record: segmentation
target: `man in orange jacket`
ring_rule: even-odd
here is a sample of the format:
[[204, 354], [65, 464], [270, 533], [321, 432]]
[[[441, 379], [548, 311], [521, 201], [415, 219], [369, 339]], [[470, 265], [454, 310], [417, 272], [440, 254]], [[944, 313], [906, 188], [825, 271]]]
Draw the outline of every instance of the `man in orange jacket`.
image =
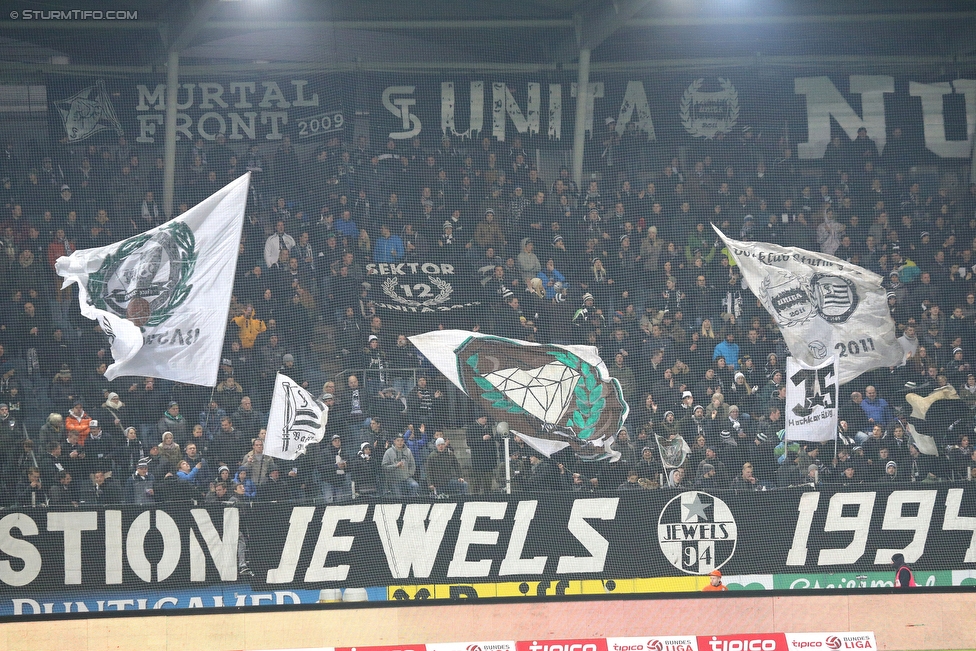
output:
[[79, 437], [79, 444], [84, 445], [85, 440], [89, 434], [91, 418], [85, 411], [81, 401], [76, 401], [64, 421], [67, 432], [77, 432]]
[[716, 569], [709, 573], [710, 583], [702, 589], [703, 592], [714, 591], [727, 591], [728, 589], [722, 582], [722, 573]]

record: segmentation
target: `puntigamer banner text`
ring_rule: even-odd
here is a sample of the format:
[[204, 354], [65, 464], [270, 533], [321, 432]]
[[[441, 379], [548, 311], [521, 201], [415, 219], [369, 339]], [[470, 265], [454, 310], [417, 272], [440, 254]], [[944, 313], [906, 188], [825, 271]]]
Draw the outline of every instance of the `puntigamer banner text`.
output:
[[261, 593], [292, 603], [353, 589], [391, 599], [537, 596], [591, 593], [699, 590], [715, 568], [744, 588], [872, 587], [880, 584], [860, 578], [890, 571], [891, 554], [903, 552], [920, 577], [932, 576], [931, 585], [976, 578], [976, 486], [942, 488], [775, 492], [740, 494], [655, 491], [574, 499], [570, 496], [426, 503], [390, 503], [308, 506], [262, 503], [249, 508], [170, 507], [152, 510], [56, 511], [29, 510], [5, 513], [0, 522], [0, 614], [10, 614], [11, 599], [81, 601], [87, 604], [139, 594], [150, 606], [169, 593], [212, 595], [200, 603], [209, 606], [237, 603], [226, 594]]
[[[266, 78], [182, 78], [177, 94], [177, 132], [182, 140], [212, 140], [222, 133], [231, 141], [266, 142], [289, 136], [295, 141], [327, 138], [346, 128], [350, 107], [356, 107], [356, 120], [367, 120], [374, 147], [387, 138], [399, 141], [420, 137], [433, 144], [442, 137], [509, 141], [516, 136], [567, 148], [572, 141], [576, 103], [583, 100], [586, 137], [602, 140], [606, 118], [613, 118], [620, 134], [632, 124], [647, 140], [690, 143], [751, 126], [767, 131], [773, 141], [784, 135], [796, 144], [799, 159], [821, 159], [830, 139], [833, 121], [852, 139], [862, 126], [883, 152], [890, 129], [900, 127], [921, 156], [936, 158], [969, 158], [972, 150], [972, 125], [976, 118], [976, 79], [913, 79], [882, 74], [836, 74], [806, 77], [755, 75], [732, 69], [723, 73], [664, 72], [659, 74], [595, 75], [581, 93], [572, 74], [402, 77], [384, 73], [346, 74], [338, 73]], [[139, 144], [162, 143], [167, 86], [163, 77], [128, 77], [117, 79], [59, 77], [48, 78], [52, 140], [78, 142], [103, 131], [111, 136], [122, 135]]]

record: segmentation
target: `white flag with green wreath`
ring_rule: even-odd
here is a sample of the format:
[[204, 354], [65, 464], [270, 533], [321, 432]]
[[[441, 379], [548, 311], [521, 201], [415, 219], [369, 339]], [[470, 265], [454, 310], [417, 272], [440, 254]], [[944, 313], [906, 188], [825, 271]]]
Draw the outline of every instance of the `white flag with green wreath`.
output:
[[244, 175], [176, 218], [146, 232], [108, 246], [77, 251], [56, 261], [56, 272], [64, 278], [64, 287], [77, 282], [82, 315], [99, 323], [110, 339], [114, 362], [104, 374], [109, 380], [125, 375], [148, 376], [207, 386], [215, 386], [227, 320], [248, 191], [249, 174]]

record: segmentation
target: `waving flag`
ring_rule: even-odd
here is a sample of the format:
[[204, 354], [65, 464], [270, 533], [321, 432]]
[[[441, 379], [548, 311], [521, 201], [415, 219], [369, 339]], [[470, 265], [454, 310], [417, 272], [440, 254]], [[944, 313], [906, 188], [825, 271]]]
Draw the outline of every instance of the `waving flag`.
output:
[[628, 409], [619, 382], [610, 376], [596, 349], [589, 346], [542, 345], [459, 330], [439, 330], [408, 338], [434, 366], [498, 422], [507, 422], [510, 429], [534, 449], [547, 456], [567, 447], [583, 460], [618, 459], [620, 455], [610, 447], [628, 415]]
[[78, 284], [81, 313], [88, 318], [99, 322], [110, 339], [114, 361], [104, 375], [110, 380], [122, 375], [148, 376], [207, 386], [215, 386], [226, 326], [250, 177], [246, 173], [179, 217], [144, 233], [104, 247], [82, 250], [56, 260], [56, 272], [64, 278], [63, 286]]
[[320, 403], [306, 390], [287, 376], [279, 373], [276, 377], [275, 386], [265, 440], [265, 453], [273, 457], [290, 460], [296, 459], [304, 453], [308, 445], [323, 440], [327, 420], [328, 408]]
[[860, 267], [825, 254], [760, 242], [743, 242], [730, 239], [714, 228], [727, 246], [729, 254], [741, 270], [745, 281], [777, 323], [792, 355], [809, 367], [818, 367], [831, 355], [836, 357], [839, 382], [843, 384], [872, 369], [902, 364], [904, 352], [896, 340], [895, 325], [889, 313], [881, 277]]

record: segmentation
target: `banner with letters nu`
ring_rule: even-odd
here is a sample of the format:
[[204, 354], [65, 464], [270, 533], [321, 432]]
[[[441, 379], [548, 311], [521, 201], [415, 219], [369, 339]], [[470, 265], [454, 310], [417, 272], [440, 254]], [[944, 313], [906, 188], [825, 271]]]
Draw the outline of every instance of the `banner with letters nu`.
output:
[[830, 441], [836, 437], [838, 425], [838, 387], [836, 365], [836, 359], [832, 356], [819, 365], [811, 367], [793, 357], [787, 357], [786, 371], [787, 377], [787, 391], [784, 417], [786, 425], [786, 439], [793, 441]]
[[[476, 150], [482, 138], [508, 144], [518, 136], [529, 149], [550, 147], [562, 150], [573, 137], [577, 102], [582, 100], [584, 128], [588, 143], [603, 142], [606, 118], [612, 118], [618, 135], [635, 134], [648, 154], [670, 157], [674, 145], [693, 146], [719, 137], [751, 147], [749, 138], [763, 130], [762, 141], [789, 139], [799, 160], [821, 159], [836, 129], [852, 140], [863, 126], [883, 156], [888, 145], [908, 156], [913, 166], [971, 157], [974, 80], [949, 74], [902, 76], [859, 70], [855, 75], [841, 66], [820, 75], [748, 74], [739, 68], [593, 74], [583, 93], [576, 88], [576, 75], [568, 72], [517, 74], [509, 72], [410, 74], [358, 71], [351, 73], [300, 71], [290, 74], [181, 75], [177, 98], [177, 130], [180, 140], [212, 142], [221, 134], [231, 143], [277, 145], [283, 138], [317, 147], [337, 138], [353, 141], [345, 119], [350, 106], [357, 106], [356, 121], [367, 120], [373, 149], [388, 139], [404, 144], [417, 136], [432, 146], [446, 135], [456, 144]], [[121, 135], [131, 144], [160, 146], [164, 139], [166, 76], [147, 74], [99, 77], [57, 75], [45, 79], [50, 140], [69, 146], [87, 142], [112, 143]], [[888, 136], [894, 125], [905, 132], [899, 142]]]
[[728, 238], [712, 225], [727, 246], [728, 253], [741, 270], [744, 280], [776, 322], [792, 355], [808, 366], [818, 366], [831, 355], [836, 356], [839, 382], [843, 384], [872, 369], [901, 364], [905, 354], [896, 340], [895, 324], [887, 308], [886, 293], [880, 276], [860, 267], [826, 254], [761, 242], [744, 242]]

